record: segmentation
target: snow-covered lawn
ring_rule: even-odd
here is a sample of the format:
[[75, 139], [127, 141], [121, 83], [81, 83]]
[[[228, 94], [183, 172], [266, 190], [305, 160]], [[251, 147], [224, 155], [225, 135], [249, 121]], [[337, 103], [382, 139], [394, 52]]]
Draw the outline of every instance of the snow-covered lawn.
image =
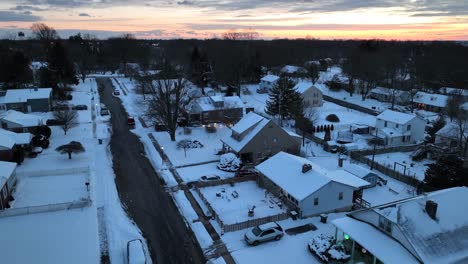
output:
[[[280, 214], [286, 212], [286, 207], [280, 208], [276, 203], [279, 199], [271, 194], [272, 193], [265, 194], [265, 190], [258, 187], [256, 183], [252, 181], [237, 183], [233, 186], [228, 185], [224, 185], [201, 188], [200, 190], [204, 196], [210, 203], [213, 209], [218, 215], [224, 224], [232, 224], [246, 221], [257, 218]], [[254, 213], [255, 213], [254, 217], [248, 217], [248, 211], [248, 210], [255, 206]], [[216, 196], [218, 192], [222, 193], [220, 197]], [[238, 196], [236, 199], [234, 191], [237, 192]]]
[[16, 208], [23, 207], [43, 205], [78, 201], [81, 199], [86, 199], [88, 195], [85, 183], [89, 181], [87, 173], [79, 173], [77, 174], [47, 176], [25, 177], [20, 178], [14, 194], [15, 200], [11, 205]]
[[90, 263], [99, 263], [100, 257], [97, 217], [95, 208], [89, 207], [81, 209], [77, 209], [46, 213], [0, 218], [0, 232], [3, 236], [0, 240], [0, 246], [2, 250], [1, 263], [29, 264], [32, 263], [65, 263], [75, 264]]
[[222, 178], [229, 178], [234, 176], [234, 172], [228, 172], [220, 170], [217, 167], [218, 162], [212, 162], [214, 163], [210, 163], [201, 165], [185, 167], [177, 169], [177, 171], [183, 180], [184, 182], [188, 182], [197, 181], [199, 180], [201, 176], [214, 175], [220, 176]]
[[[325, 101], [322, 107], [317, 108], [318, 114], [318, 119], [316, 122], [317, 125], [325, 124], [334, 125], [335, 130], [339, 129], [349, 129], [350, 124], [355, 124], [357, 123], [375, 126], [376, 120], [375, 116], [374, 116], [361, 112], [347, 108], [341, 106], [330, 102]], [[330, 122], [326, 120], [326, 117], [331, 114], [337, 115], [340, 121], [338, 122]]]
[[329, 222], [337, 218], [344, 217], [343, 213], [338, 214], [329, 214], [327, 224], [321, 223], [319, 217], [296, 220], [289, 219], [277, 222], [285, 229], [300, 226], [307, 224], [312, 224], [317, 227], [317, 230], [294, 235], [285, 234], [281, 240], [262, 243], [257, 246], [249, 246], [244, 240], [244, 235], [247, 230], [225, 233], [221, 238], [228, 248], [237, 263], [295, 263], [306, 263], [317, 264], [321, 263], [316, 257], [309, 252], [307, 245], [310, 239], [317, 234], [324, 233], [334, 235], [335, 231], [335, 227]]
[[[422, 160], [417, 162], [412, 160], [410, 156], [412, 152], [396, 152], [392, 153], [387, 153], [383, 154], [375, 155], [375, 161], [380, 164], [385, 166], [391, 169], [393, 169], [395, 165], [395, 162], [397, 162], [395, 169], [401, 173], [406, 173], [404, 174], [411, 177], [415, 177], [419, 180], [424, 180], [424, 174], [427, 168], [428, 168], [428, 164], [434, 163], [434, 161], [427, 159]], [[366, 157], [370, 158], [373, 156], [368, 156]], [[406, 167], [406, 172], [404, 171]]]
[[[209, 133], [205, 131], [205, 128], [201, 127], [192, 128], [191, 134], [185, 135], [182, 128], [178, 128], [176, 134], [176, 141], [174, 142], [170, 140], [170, 135], [166, 132], [154, 132], [153, 135], [158, 142], [164, 149], [164, 151], [174, 166], [188, 165], [211, 161], [217, 161], [220, 157], [216, 154], [221, 149], [222, 145], [220, 138], [230, 133], [230, 128], [224, 127], [218, 127], [216, 133]], [[183, 139], [197, 140], [204, 146], [201, 148], [188, 149], [185, 157], [183, 149], [177, 149], [177, 142]]]

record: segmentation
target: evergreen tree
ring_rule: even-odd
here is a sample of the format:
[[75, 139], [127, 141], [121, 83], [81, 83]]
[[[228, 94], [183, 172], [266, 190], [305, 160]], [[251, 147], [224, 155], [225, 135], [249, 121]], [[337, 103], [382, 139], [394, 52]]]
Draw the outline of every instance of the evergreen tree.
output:
[[266, 103], [266, 107], [265, 112], [270, 115], [275, 116], [279, 116], [281, 121], [287, 118], [295, 119], [301, 117], [303, 114], [303, 103], [301, 95], [294, 89], [295, 83], [287, 77], [281, 77], [276, 84], [270, 92], [268, 101]]
[[45, 76], [50, 79], [46, 81], [41, 79], [41, 83], [48, 82], [53, 89], [57, 90], [57, 88], [64, 88], [68, 84], [78, 84], [78, 80], [76, 76], [75, 69], [73, 63], [69, 58], [67, 51], [61, 42], [55, 42], [50, 48], [47, 59], [48, 65], [46, 73], [41, 74], [41, 76]]
[[463, 160], [459, 158], [453, 157], [441, 157], [436, 163], [428, 165], [428, 169], [426, 170], [425, 175], [424, 183], [427, 190], [436, 190], [449, 188], [459, 186], [468, 186], [468, 168], [463, 168]]
[[4, 82], [4, 88], [21, 88], [26, 84], [32, 81], [32, 72], [29, 65], [31, 61], [27, 57], [22, 51], [5, 49], [6, 50], [0, 50], [0, 82]]

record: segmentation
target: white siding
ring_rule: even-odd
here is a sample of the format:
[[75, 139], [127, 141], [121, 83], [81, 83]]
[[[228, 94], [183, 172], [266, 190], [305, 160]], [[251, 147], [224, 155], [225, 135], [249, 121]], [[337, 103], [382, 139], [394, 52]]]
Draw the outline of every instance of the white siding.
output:
[[[330, 182], [321, 188], [311, 195], [307, 197], [298, 204], [301, 209], [302, 217], [317, 215], [321, 213], [332, 212], [336, 210], [340, 211], [341, 210], [349, 208], [352, 206], [352, 200], [354, 188], [340, 183]], [[314, 205], [314, 199], [316, 198], [320, 199], [318, 205]], [[343, 199], [339, 201], [339, 193], [343, 191]]]
[[411, 142], [409, 143], [416, 143], [416, 142], [424, 140], [425, 125], [425, 121], [422, 119], [418, 117], [413, 119], [410, 122], [412, 127], [411, 128]]

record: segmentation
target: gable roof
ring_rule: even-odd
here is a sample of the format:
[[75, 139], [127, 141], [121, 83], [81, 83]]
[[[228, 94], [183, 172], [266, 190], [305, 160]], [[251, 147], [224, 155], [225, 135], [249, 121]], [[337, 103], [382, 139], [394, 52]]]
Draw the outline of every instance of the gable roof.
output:
[[[409, 242], [421, 261], [425, 263], [452, 263], [468, 259], [468, 239], [468, 210], [460, 210], [460, 206], [457, 203], [468, 199], [468, 187], [455, 187], [391, 203], [363, 210], [364, 211], [371, 210], [386, 218], [398, 226], [404, 237]], [[432, 219], [425, 211], [425, 205], [428, 200], [438, 203], [436, 216], [437, 220]], [[356, 211], [349, 214], [351, 216], [361, 211]]]
[[400, 124], [405, 124], [409, 122], [411, 120], [416, 117], [416, 115], [399, 112], [387, 109], [376, 117], [378, 119], [395, 123]]
[[304, 72], [306, 71], [303, 67], [291, 65], [287, 65], [282, 68], [281, 67], [281, 72], [288, 73]]
[[297, 83], [294, 87], [295, 90], [301, 94], [302, 94], [306, 91], [312, 88], [313, 86], [314, 85], [310, 82], [307, 82], [304, 81]]
[[1, 189], [11, 176], [13, 173], [17, 165], [16, 163], [12, 162], [10, 162], [0, 161], [0, 189]]
[[4, 104], [11, 103], [22, 103], [26, 102], [31, 99], [46, 99], [50, 97], [52, 90], [51, 88], [32, 88], [30, 89], [11, 89], [7, 90], [4, 100]]
[[17, 133], [3, 129], [0, 128], [0, 137], [8, 137], [13, 140], [16, 144], [21, 145], [27, 144], [31, 143], [31, 142], [33, 135], [30, 133]]
[[[227, 96], [223, 97], [223, 96], [218, 95], [216, 96], [204, 96], [197, 98], [191, 102], [191, 103], [187, 108], [192, 113], [194, 109], [198, 108], [194, 108], [195, 104], [203, 111], [212, 111], [222, 109], [243, 108], [243, 103], [239, 96]], [[212, 103], [214, 102], [223, 102], [225, 106], [221, 107], [217, 107]]]
[[447, 103], [447, 101], [449, 97], [445, 95], [439, 94], [434, 94], [423, 92], [417, 92], [415, 96], [414, 97], [414, 102], [439, 107], [445, 107]]
[[349, 163], [344, 166], [344, 170], [362, 179], [363, 178], [369, 175], [373, 174], [376, 175], [372, 171], [364, 167], [360, 166], [356, 164]]
[[263, 77], [262, 76], [261, 81], [271, 82], [274, 82], [278, 80], [281, 77], [274, 75], [267, 75]]
[[244, 134], [241, 138], [237, 139], [233, 138], [233, 135], [227, 135], [220, 139], [236, 152], [240, 152], [254, 137], [256, 135], [270, 122], [270, 120], [260, 116], [253, 112], [249, 112], [237, 123], [230, 129], [235, 133], [240, 134]]
[[24, 127], [31, 127], [39, 125], [42, 123], [42, 117], [30, 114], [27, 114], [13, 110], [9, 110], [3, 114], [0, 118], [2, 120], [18, 124]]
[[403, 95], [404, 93], [408, 93], [406, 91], [398, 90], [392, 91], [391, 89], [384, 87], [380, 87], [378, 86], [371, 90], [370, 92], [376, 94], [388, 95], [392, 95], [392, 93], [393, 91], [396, 96]]
[[0, 135], [0, 147], [3, 148], [8, 149], [12, 149], [15, 144], [15, 141], [10, 137], [6, 135]]
[[[306, 198], [330, 182], [333, 181], [356, 188], [362, 187], [368, 185], [368, 182], [358, 178], [344, 170], [330, 171], [324, 169], [318, 165], [304, 158], [283, 152], [280, 152], [255, 167], [256, 169], [296, 199], [300, 201]], [[302, 174], [302, 165], [307, 164], [312, 165], [312, 169]]]
[[[460, 131], [458, 125], [454, 123], [448, 123], [434, 134], [436, 134], [436, 136], [440, 136], [448, 138], [450, 138], [458, 140]], [[464, 135], [465, 137], [468, 136], [468, 124], [466, 124], [466, 128], [464, 131]]]

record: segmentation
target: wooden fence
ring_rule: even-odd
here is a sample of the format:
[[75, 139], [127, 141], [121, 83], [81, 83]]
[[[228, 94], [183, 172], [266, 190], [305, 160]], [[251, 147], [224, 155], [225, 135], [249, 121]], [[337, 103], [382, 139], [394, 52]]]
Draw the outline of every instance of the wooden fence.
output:
[[87, 198], [88, 199], [83, 199], [78, 201], [53, 204], [35, 206], [16, 208], [11, 208], [0, 211], [0, 218], [16, 216], [23, 215], [34, 214], [48, 212], [52, 212], [57, 211], [74, 209], [87, 207], [91, 205], [92, 203], [91, 199]]

